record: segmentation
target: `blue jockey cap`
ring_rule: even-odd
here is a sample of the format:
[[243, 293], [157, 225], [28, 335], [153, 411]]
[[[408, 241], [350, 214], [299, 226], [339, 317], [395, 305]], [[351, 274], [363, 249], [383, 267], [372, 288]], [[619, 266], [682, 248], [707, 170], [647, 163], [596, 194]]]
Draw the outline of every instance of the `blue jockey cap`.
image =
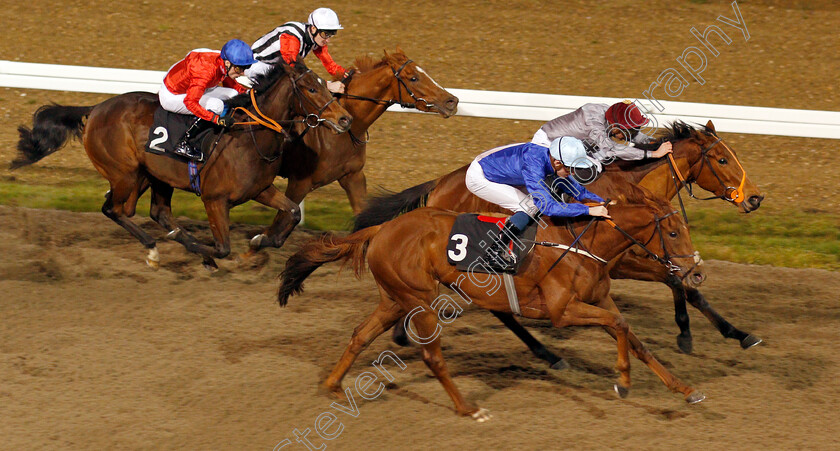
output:
[[242, 40], [237, 39], [233, 39], [229, 41], [222, 47], [220, 55], [222, 59], [229, 61], [234, 65], [239, 66], [249, 66], [257, 62], [250, 46]]
[[568, 136], [564, 136], [556, 139], [551, 142], [549, 148], [550, 154], [554, 159], [558, 160], [566, 166], [576, 168], [591, 168], [597, 164], [587, 156], [585, 147], [582, 141], [576, 138]]

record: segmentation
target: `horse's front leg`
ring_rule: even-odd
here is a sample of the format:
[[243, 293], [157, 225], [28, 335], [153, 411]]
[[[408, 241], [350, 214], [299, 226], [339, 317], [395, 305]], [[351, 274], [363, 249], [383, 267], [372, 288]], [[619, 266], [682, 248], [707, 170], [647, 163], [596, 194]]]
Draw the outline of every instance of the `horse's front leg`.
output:
[[514, 318], [512, 314], [490, 311], [495, 316], [524, 343], [526, 344], [534, 355], [542, 360], [547, 361], [552, 369], [561, 370], [570, 367], [563, 359], [550, 351]]
[[364, 172], [361, 170], [348, 174], [338, 179], [340, 186], [345, 190], [354, 215], [358, 215], [364, 207], [364, 202], [367, 196], [366, 179]]
[[665, 283], [672, 291], [674, 303], [675, 317], [675, 321], [681, 331], [677, 338], [677, 343], [680, 350], [686, 354], [691, 354], [693, 349], [693, 340], [690, 329], [690, 320], [686, 306], [686, 291], [678, 277], [673, 276], [669, 276]]
[[[278, 190], [274, 185], [270, 186], [260, 193], [254, 200], [278, 211], [271, 225], [261, 234], [254, 236], [249, 243], [249, 250], [241, 256], [242, 262], [247, 262], [262, 249], [268, 247], [280, 248], [301, 219], [301, 210], [299, 204]], [[289, 185], [290, 189], [294, 182], [290, 181]], [[299, 197], [302, 200], [305, 193]]]
[[762, 342], [761, 339], [738, 329], [732, 325], [713, 309], [703, 295], [697, 289], [687, 289], [685, 291], [689, 303], [703, 313], [725, 338], [731, 338], [739, 341], [742, 349], [747, 349]]

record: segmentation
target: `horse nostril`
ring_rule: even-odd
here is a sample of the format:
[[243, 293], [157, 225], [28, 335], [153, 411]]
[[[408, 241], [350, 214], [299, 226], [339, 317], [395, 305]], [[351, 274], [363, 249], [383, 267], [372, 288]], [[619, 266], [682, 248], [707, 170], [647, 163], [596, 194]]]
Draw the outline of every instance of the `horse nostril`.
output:
[[352, 118], [348, 116], [342, 116], [339, 120], [339, 125], [345, 128], [348, 128], [352, 122]]
[[752, 196], [748, 198], [749, 203], [754, 209], [759, 207], [762, 200], [763, 200], [764, 196], [763, 195], [761, 196]]
[[456, 107], [457, 107], [458, 101], [458, 99], [454, 97], [446, 101], [445, 103], [448, 108], [453, 109]]

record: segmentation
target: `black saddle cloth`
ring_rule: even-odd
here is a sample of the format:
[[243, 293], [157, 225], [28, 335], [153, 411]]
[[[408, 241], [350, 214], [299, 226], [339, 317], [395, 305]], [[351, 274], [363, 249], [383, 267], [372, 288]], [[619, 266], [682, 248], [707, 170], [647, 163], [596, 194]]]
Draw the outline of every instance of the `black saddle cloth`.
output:
[[[470, 271], [476, 273], [498, 274], [500, 271], [493, 266], [490, 259], [486, 256], [487, 250], [499, 237], [506, 218], [492, 217], [475, 214], [459, 214], [456, 219], [451, 230], [446, 252], [448, 261], [460, 271]], [[516, 258], [516, 267], [510, 272], [515, 274], [522, 265], [524, 260], [534, 247], [533, 241], [536, 235], [537, 223], [535, 222], [527, 229], [519, 239], [513, 239], [509, 246]]]
[[[180, 160], [188, 160], [184, 156], [174, 153], [174, 150], [190, 126], [196, 121], [197, 117], [192, 115], [173, 113], [166, 110], [159, 106], [154, 115], [154, 122], [149, 132], [149, 137], [145, 149], [148, 152], [161, 155], [165, 155]], [[200, 149], [205, 154], [205, 161], [209, 154], [210, 147], [217, 134], [217, 127], [206, 121], [199, 122], [200, 130], [194, 131], [189, 141], [196, 149]]]

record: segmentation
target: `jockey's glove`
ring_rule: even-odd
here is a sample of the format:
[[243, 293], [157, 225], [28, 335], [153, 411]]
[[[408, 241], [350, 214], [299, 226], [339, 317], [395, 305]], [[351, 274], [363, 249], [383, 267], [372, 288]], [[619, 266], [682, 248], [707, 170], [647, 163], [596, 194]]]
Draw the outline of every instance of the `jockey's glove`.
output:
[[218, 114], [214, 114], [213, 118], [213, 122], [217, 125], [221, 126], [226, 129], [228, 129], [232, 127], [234, 123], [233, 114], [229, 113], [224, 116], [219, 116]]

